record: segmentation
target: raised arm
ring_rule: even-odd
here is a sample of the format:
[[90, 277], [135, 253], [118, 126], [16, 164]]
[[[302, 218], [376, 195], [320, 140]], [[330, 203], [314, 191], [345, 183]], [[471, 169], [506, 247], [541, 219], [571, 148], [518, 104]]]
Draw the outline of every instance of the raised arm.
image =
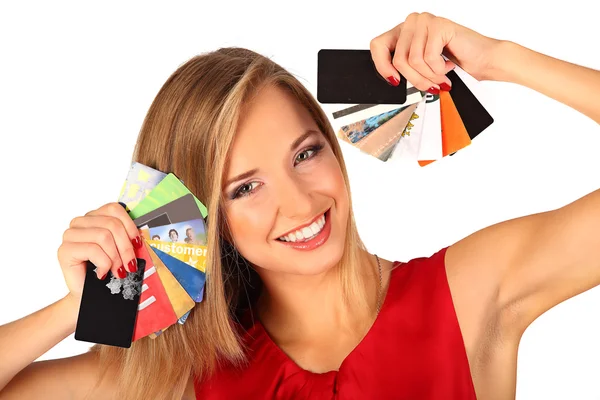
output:
[[[559, 209], [506, 221], [481, 230], [451, 246], [446, 255], [448, 278], [455, 286], [460, 308], [468, 321], [465, 331], [474, 331], [491, 318], [496, 318], [495, 327], [510, 337], [518, 339], [527, 326], [541, 314], [560, 302], [600, 284], [600, 192], [598, 190]], [[421, 90], [449, 82], [445, 74], [453, 66], [441, 57], [442, 52], [478, 79], [513, 82], [530, 88], [570, 106], [600, 123], [600, 72], [550, 57], [510, 42], [489, 38], [446, 19], [426, 14], [411, 14], [405, 22], [371, 41], [371, 49], [378, 71], [385, 77], [400, 73]], [[395, 49], [394, 60], [389, 54]]]
[[[589, 194], [559, 209], [507, 221], [477, 232], [456, 245], [455, 253], [462, 260], [468, 260], [474, 268], [485, 260], [494, 271], [490, 273], [498, 287], [498, 307], [508, 310], [507, 320], [516, 335], [520, 335], [539, 315], [561, 302], [600, 284], [600, 189]], [[595, 70], [550, 57], [511, 42], [501, 42], [497, 50], [500, 61], [491, 75], [492, 79], [516, 83], [528, 87], [567, 105], [600, 123], [600, 71]]]
[[497, 51], [499, 61], [495, 63], [496, 66], [490, 75], [490, 79], [515, 83], [528, 87], [569, 106], [589, 117], [600, 124], [600, 71], [588, 68], [551, 57], [524, 47], [512, 42], [500, 42]]

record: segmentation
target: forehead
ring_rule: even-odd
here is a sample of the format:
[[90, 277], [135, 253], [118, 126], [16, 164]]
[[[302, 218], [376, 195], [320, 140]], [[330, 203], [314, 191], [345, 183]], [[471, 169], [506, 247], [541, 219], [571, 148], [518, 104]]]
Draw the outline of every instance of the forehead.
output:
[[319, 130], [309, 112], [292, 94], [281, 88], [274, 86], [267, 86], [258, 92], [251, 103], [247, 104], [241, 116], [237, 131], [230, 152], [229, 171], [242, 172], [239, 168], [253, 168], [257, 165], [249, 165], [258, 161], [267, 154], [280, 153], [284, 151], [289, 151], [290, 144], [298, 137], [310, 129]]

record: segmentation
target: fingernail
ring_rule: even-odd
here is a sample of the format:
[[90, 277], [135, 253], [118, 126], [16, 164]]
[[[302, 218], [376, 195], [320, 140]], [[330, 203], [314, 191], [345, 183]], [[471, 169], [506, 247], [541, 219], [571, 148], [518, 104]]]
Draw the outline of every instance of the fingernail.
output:
[[122, 266], [118, 269], [117, 273], [119, 278], [123, 279], [124, 278], [127, 276], [126, 272], [123, 266]]
[[135, 248], [138, 249], [142, 247], [142, 241], [140, 237], [141, 236], [137, 236], [136, 238], [132, 240], [132, 243]]
[[387, 78], [387, 81], [393, 86], [397, 86], [401, 83], [400, 82], [396, 77], [392, 75]]
[[451, 86], [446, 83], [442, 83], [439, 85], [441, 90], [445, 91], [449, 91], [451, 90]]
[[439, 94], [439, 89], [437, 89], [437, 88], [433, 86], [431, 87], [426, 91], [429, 93], [435, 95]]
[[107, 274], [106, 272], [103, 276], [98, 278], [100, 280], [104, 280], [106, 278]]
[[128, 264], [128, 269], [129, 267], [130, 272], [136, 272], [137, 270], [137, 261], [136, 259], [132, 259]]

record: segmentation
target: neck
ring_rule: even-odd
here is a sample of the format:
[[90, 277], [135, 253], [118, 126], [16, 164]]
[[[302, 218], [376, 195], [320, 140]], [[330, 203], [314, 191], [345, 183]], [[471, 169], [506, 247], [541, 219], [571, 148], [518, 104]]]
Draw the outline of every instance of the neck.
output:
[[373, 311], [380, 295], [380, 281], [377, 263], [374, 256], [362, 251], [361, 255], [367, 296], [372, 306], [368, 310], [352, 308], [352, 304], [345, 303], [339, 275], [341, 265], [337, 265], [320, 274], [308, 276], [294, 275], [263, 270], [258, 271], [264, 285], [264, 289], [258, 302], [258, 314], [262, 323], [272, 336], [279, 338], [285, 341], [293, 341], [297, 338], [318, 337], [324, 332], [345, 330], [360, 331], [369, 327], [376, 316]]

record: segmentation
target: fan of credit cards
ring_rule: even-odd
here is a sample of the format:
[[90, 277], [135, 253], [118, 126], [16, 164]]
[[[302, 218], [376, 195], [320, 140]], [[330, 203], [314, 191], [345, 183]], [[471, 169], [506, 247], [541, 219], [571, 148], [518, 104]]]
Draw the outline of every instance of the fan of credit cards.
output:
[[493, 119], [473, 93], [478, 82], [458, 66], [447, 74], [452, 84], [451, 90], [434, 94], [419, 91], [402, 76], [398, 86], [389, 85], [376, 70], [369, 50], [322, 49], [318, 54], [318, 69], [317, 98], [329, 115], [338, 138], [371, 155], [382, 161], [397, 159], [413, 160], [423, 167], [446, 156], [451, 155], [471, 144], [472, 140], [493, 123]]
[[155, 338], [172, 325], [185, 323], [191, 309], [203, 299], [205, 279], [206, 251], [206, 224], [207, 209], [174, 174], [166, 174], [142, 164], [133, 162], [121, 191], [119, 202], [123, 203], [138, 229], [143, 245], [135, 251], [139, 269], [122, 279], [109, 272], [104, 280], [98, 279], [95, 266], [88, 261], [75, 335], [76, 340], [128, 348], [132, 342], [147, 336]]

